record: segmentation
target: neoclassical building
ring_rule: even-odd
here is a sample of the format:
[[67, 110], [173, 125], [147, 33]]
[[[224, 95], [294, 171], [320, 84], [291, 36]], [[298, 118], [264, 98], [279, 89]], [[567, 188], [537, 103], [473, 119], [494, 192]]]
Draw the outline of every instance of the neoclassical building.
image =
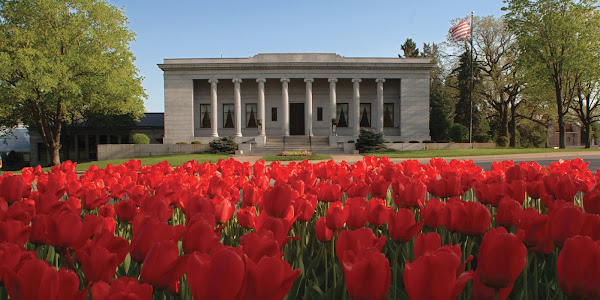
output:
[[433, 65], [428, 58], [350, 58], [331, 53], [278, 53], [274, 54], [259, 54], [249, 58], [165, 59], [163, 64], [158, 65], [164, 72], [165, 120], [164, 144], [197, 141], [207, 142], [219, 136], [235, 136], [239, 142], [254, 141], [260, 147], [270, 137], [292, 136], [296, 135], [329, 136], [330, 145], [357, 139], [361, 127], [384, 133], [386, 141], [429, 140], [429, 72]]

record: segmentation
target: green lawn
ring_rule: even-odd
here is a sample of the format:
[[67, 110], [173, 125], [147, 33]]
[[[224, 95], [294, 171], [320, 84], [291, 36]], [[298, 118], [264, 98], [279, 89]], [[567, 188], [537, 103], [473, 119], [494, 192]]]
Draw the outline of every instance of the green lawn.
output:
[[516, 154], [539, 153], [573, 152], [582, 152], [595, 151], [600, 152], [600, 149], [585, 149], [581, 148], [577, 149], [563, 149], [541, 148], [495, 148], [493, 149], [468, 149], [446, 150], [422, 150], [400, 151], [394, 151], [396, 150], [378, 152], [362, 153], [366, 156], [375, 156], [379, 157], [386, 156], [392, 158], [419, 158], [442, 157], [454, 157], [471, 156], [494, 155]]
[[173, 166], [179, 166], [189, 161], [196, 159], [199, 163], [208, 162], [216, 162], [220, 159], [226, 159], [230, 157], [229, 155], [219, 154], [203, 154], [191, 154], [169, 155], [160, 155], [145, 157], [132, 158], [101, 161], [95, 161], [83, 163], [78, 163], [76, 170], [79, 171], [83, 171], [87, 170], [90, 166], [95, 165], [99, 166], [100, 168], [104, 168], [107, 164], [111, 164], [115, 165], [124, 163], [132, 159], [140, 160], [143, 165], [153, 165], [166, 160]]
[[267, 161], [293, 161], [314, 160], [325, 160], [332, 159], [331, 155], [326, 154], [322, 154], [316, 153], [314, 155], [310, 156], [303, 156], [299, 155], [295, 156], [278, 156], [278, 154], [270, 154], [263, 157], [260, 159]]

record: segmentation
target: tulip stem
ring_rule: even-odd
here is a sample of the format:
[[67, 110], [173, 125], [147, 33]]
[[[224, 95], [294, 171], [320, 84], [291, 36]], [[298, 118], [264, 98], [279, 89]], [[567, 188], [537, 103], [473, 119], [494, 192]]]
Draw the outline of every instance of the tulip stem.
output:
[[327, 253], [327, 249], [325, 245], [323, 247], [324, 254], [325, 270], [325, 293], [327, 293], [328, 287], [328, 267], [327, 258], [328, 254]]
[[524, 281], [524, 291], [525, 299], [529, 299], [528, 296], [528, 275], [529, 259], [527, 259], [526, 262], [524, 269], [523, 279]]
[[333, 268], [332, 266], [333, 272], [333, 283], [334, 293], [337, 283], [336, 269], [335, 252], [335, 235], [333, 235], [331, 245], [331, 250], [332, 260]]
[[534, 252], [533, 254], [534, 270], [534, 299], [539, 299], [538, 296], [538, 264], [537, 259], [538, 261], [537, 253]]
[[499, 290], [498, 288], [494, 288], [494, 300], [498, 300], [499, 298]]

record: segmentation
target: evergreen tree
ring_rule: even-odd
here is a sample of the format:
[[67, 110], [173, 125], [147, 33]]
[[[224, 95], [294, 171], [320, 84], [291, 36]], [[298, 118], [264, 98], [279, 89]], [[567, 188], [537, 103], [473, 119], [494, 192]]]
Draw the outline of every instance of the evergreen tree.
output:
[[[404, 56], [405, 58], [416, 57], [420, 57], [420, 53], [418, 47], [417, 49], [416, 43], [411, 39], [409, 37], [401, 47], [402, 51], [404, 52]], [[403, 56], [399, 55], [397, 56], [401, 57]]]
[[449, 141], [450, 137], [448, 131], [452, 124], [453, 107], [452, 100], [444, 83], [444, 77], [438, 45], [432, 43], [423, 45], [423, 52], [421, 56], [429, 58], [434, 65], [430, 73], [430, 112], [429, 125], [431, 138], [435, 141]]

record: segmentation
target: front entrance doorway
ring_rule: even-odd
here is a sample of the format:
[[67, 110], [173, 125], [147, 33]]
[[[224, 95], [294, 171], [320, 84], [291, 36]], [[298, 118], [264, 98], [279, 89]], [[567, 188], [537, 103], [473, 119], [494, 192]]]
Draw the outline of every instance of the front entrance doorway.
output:
[[304, 128], [304, 103], [290, 103], [289, 112], [290, 131], [290, 135], [305, 135]]

